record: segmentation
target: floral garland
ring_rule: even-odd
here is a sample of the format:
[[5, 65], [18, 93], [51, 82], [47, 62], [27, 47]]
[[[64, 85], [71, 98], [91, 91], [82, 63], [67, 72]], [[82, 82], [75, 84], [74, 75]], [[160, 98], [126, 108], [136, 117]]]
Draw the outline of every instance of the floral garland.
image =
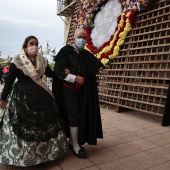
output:
[[132, 30], [132, 25], [133, 25], [136, 12], [147, 8], [148, 6], [149, 0], [118, 0], [121, 4], [122, 12], [120, 16], [118, 17], [117, 22], [117, 26], [114, 33], [113, 34], [110, 38], [109, 41], [105, 42], [102, 46], [98, 48], [93, 45], [91, 38], [91, 34], [92, 28], [94, 25], [94, 20], [95, 16], [103, 5], [109, 1], [107, 0], [82, 0], [78, 7], [76, 12], [77, 16], [75, 20], [74, 19], [75, 27], [76, 28], [83, 28], [86, 30], [87, 34], [87, 41], [85, 49], [86, 49], [91, 52], [105, 65], [107, 65], [110, 59], [114, 59], [115, 57], [119, 55], [120, 47], [122, 45], [123, 45], [128, 33]]
[[118, 20], [117, 22], [118, 24], [116, 28], [115, 32], [108, 42], [106, 42], [98, 49], [93, 46], [90, 35], [91, 33], [91, 29], [89, 28], [85, 28], [85, 29], [87, 33], [87, 43], [85, 49], [86, 49], [91, 52], [105, 65], [109, 62], [109, 59], [113, 59], [117, 56], [119, 55], [120, 46], [124, 44], [125, 39], [127, 36], [127, 35], [132, 28], [131, 25], [133, 25], [134, 19], [134, 18], [136, 11], [132, 10], [133, 11], [125, 12], [125, 13], [123, 12], [119, 18], [118, 16]]

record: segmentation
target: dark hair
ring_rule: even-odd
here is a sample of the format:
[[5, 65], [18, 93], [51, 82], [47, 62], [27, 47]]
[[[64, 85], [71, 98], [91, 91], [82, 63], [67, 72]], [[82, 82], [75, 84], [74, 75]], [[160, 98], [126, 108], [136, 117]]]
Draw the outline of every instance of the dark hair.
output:
[[28, 45], [29, 40], [34, 39], [38, 40], [36, 37], [31, 35], [32, 36], [28, 36], [25, 40], [23, 44], [23, 48], [25, 52], [25, 48], [27, 48], [27, 43]]

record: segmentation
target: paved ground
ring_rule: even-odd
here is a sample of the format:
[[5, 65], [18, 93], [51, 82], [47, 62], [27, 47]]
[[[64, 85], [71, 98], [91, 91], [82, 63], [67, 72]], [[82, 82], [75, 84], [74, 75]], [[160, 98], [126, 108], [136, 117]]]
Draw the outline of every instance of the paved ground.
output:
[[130, 111], [121, 113], [117, 113], [112, 109], [106, 110], [108, 109], [101, 108], [103, 126], [104, 138], [99, 140], [97, 146], [93, 146], [85, 145], [85, 149], [88, 155], [88, 159], [80, 159], [76, 157], [70, 152], [60, 159], [52, 162], [46, 163], [43, 167], [39, 168], [35, 167], [23, 168], [19, 168], [11, 166], [4, 165], [0, 165], [0, 170], [34, 170], [38, 169], [47, 170], [170, 170], [170, 127], [161, 127], [161, 117], [156, 116], [138, 112], [134, 111]]

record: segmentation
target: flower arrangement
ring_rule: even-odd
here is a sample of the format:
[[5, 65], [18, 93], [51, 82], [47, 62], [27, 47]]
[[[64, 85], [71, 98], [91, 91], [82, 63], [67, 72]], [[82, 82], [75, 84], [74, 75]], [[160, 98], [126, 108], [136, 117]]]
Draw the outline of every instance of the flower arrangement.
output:
[[128, 33], [132, 30], [133, 25], [136, 12], [147, 8], [149, 3], [149, 0], [118, 0], [121, 4], [122, 11], [121, 15], [117, 18], [117, 26], [113, 34], [107, 42], [104, 42], [102, 46], [98, 48], [94, 46], [91, 37], [92, 28], [96, 25], [94, 25], [94, 20], [96, 15], [100, 10], [102, 6], [108, 2], [108, 0], [82, 0], [79, 4], [76, 11], [77, 16], [75, 20], [74, 19], [75, 27], [78, 28], [83, 28], [86, 30], [87, 34], [87, 41], [85, 49], [86, 49], [91, 52], [105, 65], [107, 65], [110, 59], [113, 59], [119, 55], [119, 53], [121, 45], [123, 45]]
[[129, 32], [130, 31], [131, 31], [134, 20], [135, 12], [134, 10], [131, 11], [123, 13], [125, 12], [123, 12], [119, 18], [118, 16], [117, 24], [118, 22], [117, 28], [116, 26], [115, 32], [111, 37], [109, 41], [104, 43], [100, 48], [97, 48], [93, 46], [90, 35], [91, 34], [91, 30], [89, 27], [85, 29], [87, 33], [87, 43], [85, 49], [86, 49], [91, 52], [105, 65], [109, 62], [109, 59], [113, 59], [117, 56], [119, 55], [120, 46], [123, 45], [126, 37]]
[[95, 15], [102, 5], [103, 5], [109, 0], [82, 0], [79, 4], [76, 11], [75, 12], [77, 15], [76, 19], [74, 21], [76, 25], [76, 27], [80, 28], [91, 27], [93, 26], [93, 20]]
[[147, 8], [149, 3], [149, 0], [119, 0], [122, 5], [122, 11], [124, 11], [124, 12], [128, 10], [133, 10], [131, 9], [139, 11]]

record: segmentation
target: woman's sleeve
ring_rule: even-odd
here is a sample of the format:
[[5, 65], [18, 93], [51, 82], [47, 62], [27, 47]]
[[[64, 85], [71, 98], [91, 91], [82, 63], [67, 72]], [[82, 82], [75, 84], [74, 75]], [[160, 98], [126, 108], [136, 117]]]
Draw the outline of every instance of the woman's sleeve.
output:
[[7, 98], [8, 94], [9, 94], [13, 84], [14, 84], [16, 78], [18, 73], [18, 69], [17, 68], [15, 65], [16, 64], [11, 63], [10, 66], [9, 72], [5, 82], [4, 88], [2, 90], [1, 95], [1, 99], [5, 101]]
[[54, 74], [54, 70], [53, 72], [48, 64], [45, 70], [45, 74], [48, 78], [49, 77], [53, 78]]

